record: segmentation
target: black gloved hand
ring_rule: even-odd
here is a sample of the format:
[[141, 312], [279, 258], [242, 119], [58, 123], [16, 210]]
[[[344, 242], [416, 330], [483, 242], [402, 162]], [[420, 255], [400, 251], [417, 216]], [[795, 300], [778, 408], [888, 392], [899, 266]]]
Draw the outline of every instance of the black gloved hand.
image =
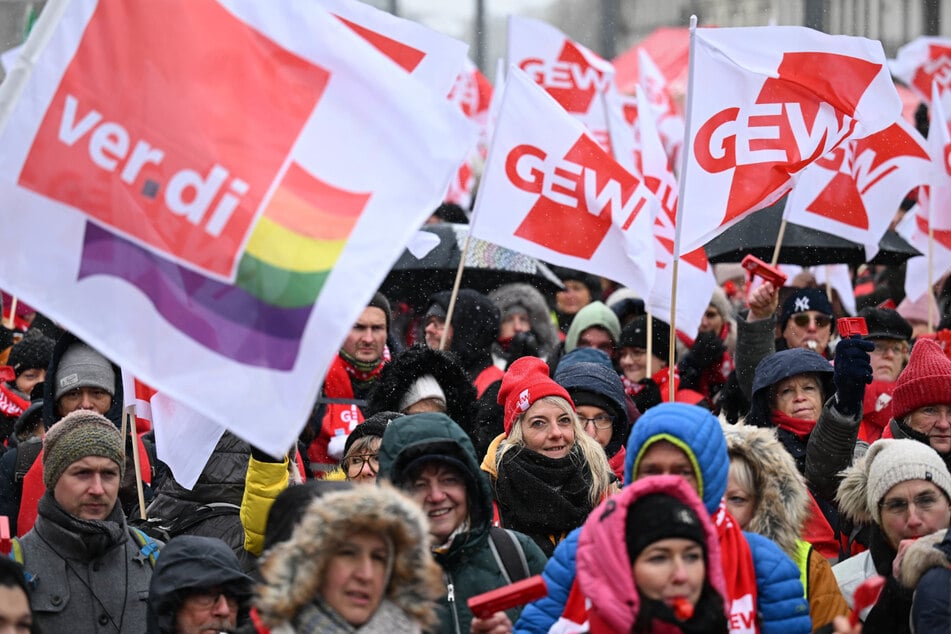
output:
[[522, 357], [529, 356], [539, 356], [540, 346], [537, 338], [532, 331], [516, 333], [513, 337], [508, 350], [508, 360], [509, 364]]
[[644, 387], [635, 395], [631, 397], [639, 412], [643, 414], [650, 408], [661, 403], [662, 399], [659, 385], [650, 378], [645, 378], [638, 383]]
[[700, 370], [704, 370], [722, 359], [725, 350], [725, 346], [723, 342], [717, 334], [713, 332], [704, 332], [699, 334], [689, 352], [684, 358], [684, 362], [694, 366]]
[[840, 340], [836, 347], [834, 361], [834, 381], [836, 389], [836, 409], [841, 413], [847, 416], [854, 417], [861, 414], [865, 390], [865, 386], [872, 382], [872, 370], [869, 354], [874, 348], [874, 342], [863, 340], [858, 334], [852, 337]]

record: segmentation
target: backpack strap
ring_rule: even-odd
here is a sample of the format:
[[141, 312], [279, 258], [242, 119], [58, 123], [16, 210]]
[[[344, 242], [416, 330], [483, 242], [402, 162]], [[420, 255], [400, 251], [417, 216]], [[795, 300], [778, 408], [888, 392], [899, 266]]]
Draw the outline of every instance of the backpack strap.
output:
[[158, 542], [153, 539], [140, 529], [130, 526], [129, 530], [134, 540], [140, 546], [139, 554], [143, 559], [147, 558], [154, 569], [160, 549]]
[[507, 583], [510, 584], [527, 578], [531, 576], [523, 548], [516, 536], [509, 530], [494, 526], [489, 528], [489, 544], [493, 555]]
[[39, 441], [34, 441], [30, 442], [24, 442], [17, 445], [16, 450], [17, 454], [15, 462], [14, 480], [18, 497], [22, 495], [23, 480], [30, 468], [36, 460], [39, 454], [42, 449], [43, 443]]

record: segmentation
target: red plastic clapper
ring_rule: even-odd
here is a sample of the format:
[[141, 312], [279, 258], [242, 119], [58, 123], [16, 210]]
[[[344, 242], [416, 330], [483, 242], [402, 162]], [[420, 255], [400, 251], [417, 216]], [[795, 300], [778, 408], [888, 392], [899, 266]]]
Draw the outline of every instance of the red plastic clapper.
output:
[[785, 284], [787, 277], [779, 269], [769, 265], [751, 254], [744, 257], [740, 265], [754, 276], [758, 276], [766, 281], [771, 282], [776, 290]]
[[877, 601], [886, 581], [884, 576], [877, 575], [869, 578], [857, 587], [853, 596], [853, 602], [854, 606], [850, 618], [850, 622], [853, 627], [858, 623], [861, 613], [867, 608], [874, 605]]
[[521, 581], [469, 598], [467, 604], [474, 615], [481, 619], [487, 618], [498, 612], [529, 603], [536, 600], [547, 596], [547, 587], [541, 575], [536, 575]]
[[837, 329], [841, 337], [846, 338], [855, 335], [860, 335], [864, 336], [868, 334], [867, 324], [864, 318], [858, 317], [839, 318], [836, 323]]
[[8, 556], [12, 548], [12, 543], [10, 531], [9, 520], [7, 516], [0, 516], [0, 554]]

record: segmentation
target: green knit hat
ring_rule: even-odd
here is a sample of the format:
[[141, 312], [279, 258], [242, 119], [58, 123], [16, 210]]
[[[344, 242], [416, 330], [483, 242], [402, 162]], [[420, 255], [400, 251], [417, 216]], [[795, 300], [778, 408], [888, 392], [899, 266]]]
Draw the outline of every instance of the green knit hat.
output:
[[44, 484], [48, 490], [52, 490], [63, 473], [72, 463], [90, 456], [103, 457], [111, 460], [119, 466], [120, 478], [124, 467], [124, 455], [121, 434], [113, 423], [103, 416], [88, 410], [78, 410], [68, 414], [50, 428], [45, 437], [43, 447]]

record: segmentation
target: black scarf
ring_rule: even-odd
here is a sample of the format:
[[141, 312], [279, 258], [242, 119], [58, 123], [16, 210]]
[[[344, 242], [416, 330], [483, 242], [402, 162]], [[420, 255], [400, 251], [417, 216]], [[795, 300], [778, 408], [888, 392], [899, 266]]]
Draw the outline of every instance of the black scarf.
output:
[[126, 526], [123, 513], [120, 506], [117, 502], [107, 520], [85, 520], [75, 517], [64, 510], [56, 501], [50, 492], [46, 492], [39, 500], [37, 508], [38, 515], [76, 537], [72, 547], [81, 547], [84, 551], [86, 561], [97, 559], [113, 548], [125, 542], [126, 535]]
[[496, 484], [496, 496], [503, 526], [530, 535], [550, 558], [556, 545], [567, 533], [581, 525], [593, 508], [589, 498], [591, 474], [579, 448], [576, 444], [565, 458], [554, 459], [525, 448], [513, 448], [504, 454], [498, 468]]
[[730, 630], [724, 609], [724, 600], [709, 583], [705, 582], [702, 593], [694, 609], [693, 615], [686, 621], [679, 620], [669, 606], [661, 601], [647, 598], [638, 591], [640, 602], [637, 618], [632, 629], [634, 633], [662, 631], [666, 632], [678, 630], [684, 634], [725, 634]]

